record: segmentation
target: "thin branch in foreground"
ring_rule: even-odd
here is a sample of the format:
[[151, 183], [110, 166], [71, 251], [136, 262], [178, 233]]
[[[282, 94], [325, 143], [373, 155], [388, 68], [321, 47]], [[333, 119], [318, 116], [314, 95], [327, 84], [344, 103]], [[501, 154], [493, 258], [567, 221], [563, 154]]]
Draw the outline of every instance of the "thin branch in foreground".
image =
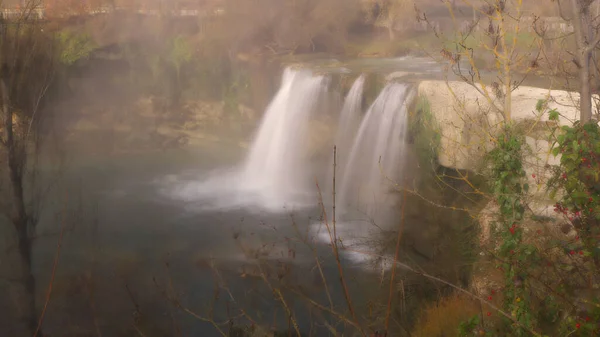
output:
[[[343, 289], [346, 302], [351, 315], [354, 321], [358, 322], [352, 303], [349, 291], [345, 279], [342, 265], [339, 254], [338, 240], [335, 236], [335, 232], [333, 234], [328, 219], [327, 214], [323, 200], [322, 193], [318, 181], [314, 180], [317, 188], [319, 204], [322, 212], [324, 221], [330, 238], [330, 243], [333, 251], [337, 266], [341, 284]], [[364, 331], [359, 328], [360, 333], [364, 336], [366, 336]], [[334, 156], [335, 154], [335, 147], [334, 149]], [[335, 169], [334, 171], [334, 178], [335, 176]]]
[[45, 302], [41, 313], [39, 319], [36, 329], [33, 336], [37, 337], [41, 330], [44, 319], [50, 300], [52, 292], [61, 250], [62, 244], [63, 239], [66, 226], [66, 206], [68, 198], [68, 193], [65, 196], [65, 206], [64, 206], [61, 224], [61, 229], [58, 241], [52, 269], [51, 276], [47, 289]]
[[401, 209], [401, 216], [400, 227], [398, 233], [396, 244], [396, 249], [394, 259], [394, 263], [392, 267], [392, 272], [390, 280], [390, 285], [389, 294], [385, 324], [385, 330], [386, 336], [389, 331], [389, 323], [390, 319], [393, 293], [394, 285], [394, 281], [396, 273], [396, 268], [399, 254], [402, 235], [404, 228], [406, 197], [406, 191], [404, 191]]

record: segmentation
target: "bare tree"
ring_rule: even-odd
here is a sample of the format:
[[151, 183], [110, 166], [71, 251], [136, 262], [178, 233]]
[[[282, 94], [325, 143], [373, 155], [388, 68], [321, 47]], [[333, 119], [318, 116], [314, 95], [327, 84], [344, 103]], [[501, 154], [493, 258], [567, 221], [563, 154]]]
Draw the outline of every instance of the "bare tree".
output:
[[[590, 121], [592, 117], [591, 76], [591, 61], [594, 50], [600, 42], [600, 35], [598, 32], [598, 25], [594, 26], [591, 11], [591, 5], [596, 0], [570, 0], [570, 5], [572, 13], [571, 18], [566, 18], [561, 10], [561, 16], [572, 23], [576, 40], [577, 50], [573, 56], [575, 62], [578, 70], [580, 90], [580, 119], [582, 123], [586, 123]], [[560, 8], [560, 1], [557, 1]]]
[[400, 21], [415, 17], [413, 0], [380, 0], [376, 2], [379, 9], [379, 14], [375, 21], [375, 25], [386, 28], [388, 32], [389, 38], [391, 41], [395, 40], [396, 36], [395, 32], [396, 26]]
[[43, 32], [35, 11], [40, 3], [36, 1], [29, 1], [18, 13], [10, 17], [0, 19], [0, 91], [2, 123], [0, 127], [1, 138], [0, 147], [1, 164], [5, 165], [0, 170], [7, 179], [7, 188], [0, 192], [8, 194], [2, 197], [1, 215], [7, 218], [12, 224], [15, 240], [13, 249], [8, 254], [11, 262], [10, 289], [15, 309], [16, 318], [14, 335], [26, 335], [33, 336], [38, 326], [35, 304], [35, 282], [32, 270], [32, 247], [36, 222], [36, 203], [30, 198], [34, 193], [28, 193], [28, 188], [34, 185], [29, 176], [30, 159], [37, 149], [37, 129], [41, 115], [39, 113], [44, 103], [46, 94], [54, 72], [54, 54], [53, 40]]
[[598, 14], [600, 7], [600, 1], [594, 0], [556, 0], [556, 8], [559, 15], [573, 30], [569, 32], [563, 31], [559, 34], [552, 34], [541, 18], [546, 11], [539, 9], [535, 11], [537, 16], [533, 26], [537, 34], [547, 41], [552, 42], [558, 41], [563, 47], [570, 44], [571, 48], [564, 48], [564, 52], [570, 56], [571, 62], [565, 63], [569, 66], [556, 66], [565, 73], [566, 78], [577, 77], [577, 86], [579, 90], [580, 98], [579, 106], [580, 110], [580, 121], [584, 124], [590, 121], [593, 115], [592, 102], [592, 91], [599, 79], [599, 71], [595, 54], [600, 43], [600, 18]]
[[[448, 63], [448, 68], [462, 81], [472, 86], [493, 110], [503, 118], [504, 122], [509, 123], [512, 119], [512, 92], [518, 88], [534, 68], [529, 65], [536, 63], [539, 58], [539, 50], [536, 40], [526, 43], [519, 41], [519, 36], [524, 32], [524, 8], [522, 0], [496, 0], [482, 1], [477, 4], [467, 0], [462, 0], [460, 4], [471, 7], [475, 14], [473, 20], [469, 22], [460, 22], [453, 8], [457, 6], [454, 2], [443, 0], [449, 10], [454, 29], [445, 32], [428, 19], [427, 13], [417, 8], [419, 20], [427, 23], [436, 36], [444, 42], [444, 46], [441, 51], [441, 59]], [[491, 75], [486, 77], [484, 69], [478, 64], [477, 58], [489, 58], [492, 70]]]

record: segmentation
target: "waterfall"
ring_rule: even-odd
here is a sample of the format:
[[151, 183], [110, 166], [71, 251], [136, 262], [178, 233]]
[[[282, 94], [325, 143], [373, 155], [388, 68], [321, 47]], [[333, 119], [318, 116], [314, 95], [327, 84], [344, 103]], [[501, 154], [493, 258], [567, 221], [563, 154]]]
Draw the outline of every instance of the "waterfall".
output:
[[[361, 74], [354, 82], [345, 99], [340, 115], [340, 119], [338, 125], [338, 129], [335, 138], [334, 143], [337, 149], [337, 166], [336, 170], [338, 177], [343, 176], [346, 168], [347, 161], [352, 145], [360, 120], [363, 92], [364, 90], [365, 76]], [[330, 163], [329, 169], [330, 171], [334, 163]], [[331, 180], [331, 174], [328, 184]]]
[[401, 176], [402, 160], [407, 132], [407, 103], [413, 95], [407, 84], [390, 83], [382, 91], [373, 103], [362, 121], [353, 143], [345, 169], [343, 173], [339, 192], [340, 210], [346, 211], [352, 208], [358, 208], [371, 218], [380, 218], [382, 211], [392, 208], [395, 199], [391, 194], [393, 181], [398, 182]]
[[[228, 171], [221, 169], [202, 180], [189, 182], [174, 191], [175, 195], [192, 203], [190, 207], [197, 209], [222, 209], [241, 208], [260, 211], [279, 212], [308, 207], [314, 207], [317, 202], [314, 186], [315, 168], [322, 166], [313, 162], [306, 155], [309, 147], [310, 123], [323, 106], [324, 99], [328, 97], [328, 77], [317, 75], [307, 69], [295, 70], [289, 68], [284, 71], [279, 90], [267, 107], [246, 157], [240, 165]], [[400, 182], [407, 130], [407, 104], [413, 94], [407, 84], [389, 83], [371, 105], [361, 121], [362, 96], [365, 80], [364, 76], [358, 76], [344, 100], [334, 141], [338, 148], [336, 185], [338, 220], [342, 222], [354, 221], [352, 210], [357, 209], [374, 221], [384, 224], [396, 207], [397, 194], [389, 193], [393, 188], [393, 181]], [[365, 225], [351, 225], [360, 231], [364, 229]], [[327, 172], [331, 178], [332, 171], [329, 165]]]
[[[403, 163], [405, 156], [408, 116], [408, 103], [412, 100], [414, 93], [407, 84], [389, 83], [374, 101], [361, 121], [357, 131], [345, 136], [353, 139], [347, 158], [342, 160], [342, 166], [338, 172], [339, 181], [337, 211], [336, 235], [349, 250], [343, 254], [349, 259], [364, 266], [368, 262], [367, 266], [387, 269], [392, 265], [388, 256], [374, 262], [372, 253], [379, 254], [377, 248], [372, 245], [373, 232], [381, 234], [381, 227], [391, 228], [398, 217], [399, 194], [393, 191], [395, 181], [402, 185]], [[320, 222], [312, 226], [313, 233], [323, 242], [330, 242], [330, 234]]]
[[242, 189], [255, 195], [263, 204], [269, 208], [292, 204], [300, 196], [306, 193], [311, 186], [307, 172], [307, 163], [303, 160], [306, 144], [308, 123], [319, 101], [326, 89], [326, 79], [322, 76], [316, 76], [308, 70], [294, 70], [287, 68], [284, 72], [280, 89], [268, 107], [266, 111], [242, 169], [240, 182]]
[[285, 212], [295, 208], [314, 207], [315, 199], [312, 166], [307, 158], [309, 122], [318, 110], [327, 92], [328, 78], [323, 76], [317, 76], [307, 69], [294, 70], [287, 67], [283, 74], [279, 90], [266, 109], [248, 153], [241, 165], [234, 168], [223, 168], [209, 173], [199, 180], [185, 183], [178, 187], [165, 191], [174, 197], [190, 202], [189, 209], [198, 211], [209, 210], [244, 209], [254, 212]]

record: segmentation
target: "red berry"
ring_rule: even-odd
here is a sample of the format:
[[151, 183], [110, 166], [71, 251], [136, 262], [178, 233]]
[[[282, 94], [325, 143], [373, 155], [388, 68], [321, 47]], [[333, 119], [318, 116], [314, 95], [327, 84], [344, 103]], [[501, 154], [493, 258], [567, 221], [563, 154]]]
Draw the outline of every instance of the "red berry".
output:
[[573, 255], [575, 254], [575, 251], [572, 250], [571, 252], [570, 250], [570, 254]]
[[492, 296], [488, 296], [488, 300], [491, 301], [492, 300]]
[[495, 290], [491, 290], [491, 293], [492, 295], [495, 294]]
[[576, 327], [578, 330], [581, 326], [581, 324], [579, 323], [578, 324], [577, 322]]
[[587, 317], [585, 318], [586, 322], [590, 320], [590, 317]]
[[584, 252], [583, 251], [579, 251], [579, 255], [584, 255]]
[[532, 174], [532, 178], [536, 178], [536, 174]]
[[491, 316], [491, 312], [487, 312], [487, 315], [488, 317]]

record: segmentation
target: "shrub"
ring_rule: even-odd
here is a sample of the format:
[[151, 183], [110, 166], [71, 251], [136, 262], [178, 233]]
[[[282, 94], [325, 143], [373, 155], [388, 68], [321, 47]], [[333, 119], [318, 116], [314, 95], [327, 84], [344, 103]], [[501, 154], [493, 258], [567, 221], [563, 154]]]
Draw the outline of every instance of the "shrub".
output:
[[82, 59], [87, 59], [96, 47], [90, 36], [84, 33], [79, 33], [69, 30], [62, 30], [56, 35], [59, 42], [60, 54], [60, 62], [67, 65], [71, 65]]

